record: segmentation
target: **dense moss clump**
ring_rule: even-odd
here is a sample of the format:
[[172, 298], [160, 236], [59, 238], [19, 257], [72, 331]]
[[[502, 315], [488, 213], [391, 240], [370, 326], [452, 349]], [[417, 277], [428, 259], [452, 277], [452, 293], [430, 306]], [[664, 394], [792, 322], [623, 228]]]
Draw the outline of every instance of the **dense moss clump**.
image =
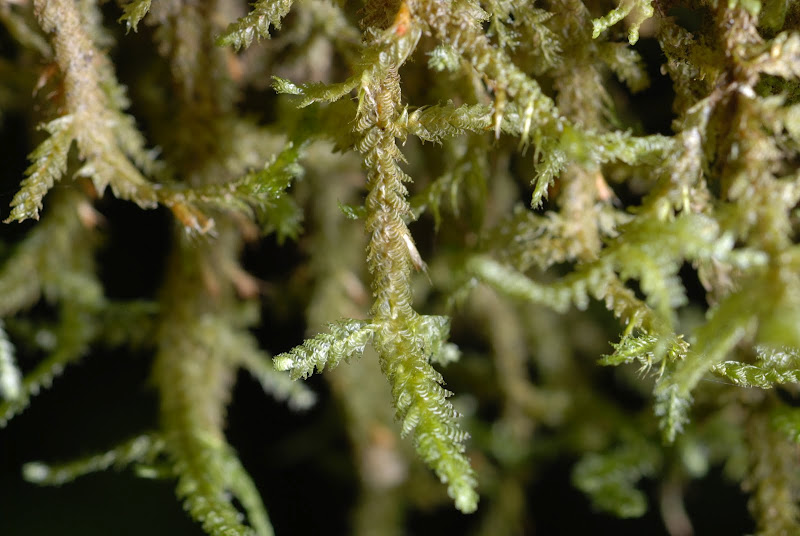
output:
[[[538, 3], [503, 0], [365, 0], [364, 5], [324, 0], [117, 0], [21, 0], [0, 2], [3, 45], [0, 118], [23, 118], [32, 146], [25, 175], [5, 177], [13, 192], [5, 228], [42, 217], [9, 236], [0, 273], [0, 425], [17, 415], [70, 364], [109, 348], [127, 348], [152, 357], [152, 380], [161, 408], [151, 427], [108, 451], [56, 466], [34, 461], [22, 467], [27, 481], [60, 485], [88, 472], [132, 466], [143, 476], [171, 479], [189, 515], [212, 536], [270, 535], [274, 532], [258, 487], [224, 433], [237, 370], [246, 370], [272, 395], [297, 411], [313, 407], [318, 395], [301, 380], [323, 370], [342, 412], [361, 495], [352, 517], [351, 534], [403, 534], [408, 512], [447, 503], [471, 518], [475, 535], [521, 534], [537, 523], [526, 507], [540, 469], [571, 459], [572, 484], [588, 496], [596, 510], [630, 519], [658, 509], [669, 535], [692, 534], [683, 492], [716, 467], [749, 494], [749, 509], [758, 535], [800, 534], [800, 475], [793, 445], [800, 441], [800, 411], [792, 405], [800, 378], [800, 218], [800, 7], [787, 1], [544, 0]], [[171, 238], [156, 296], [113, 297], [100, 250], [107, 223], [126, 226], [125, 202], [143, 212], [165, 208], [172, 216]], [[259, 259], [253, 266], [278, 265], [292, 275], [276, 280], [242, 265], [242, 248], [260, 240], [284, 258]], [[305, 315], [309, 338], [289, 346], [262, 318]], [[658, 489], [650, 495], [638, 486], [645, 478]], [[671, 107], [671, 126], [657, 119]]]

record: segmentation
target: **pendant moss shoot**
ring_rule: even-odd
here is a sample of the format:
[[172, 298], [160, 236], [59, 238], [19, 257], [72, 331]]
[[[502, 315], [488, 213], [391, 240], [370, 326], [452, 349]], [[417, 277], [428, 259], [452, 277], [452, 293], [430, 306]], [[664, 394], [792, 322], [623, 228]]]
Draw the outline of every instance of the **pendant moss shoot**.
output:
[[[65, 460], [28, 458], [18, 469], [29, 483], [60, 486], [89, 473], [114, 469], [168, 481], [196, 529], [212, 536], [257, 536], [318, 532], [321, 519], [358, 536], [405, 534], [427, 523], [477, 535], [520, 534], [555, 515], [566, 534], [578, 506], [545, 502], [550, 468], [591, 499], [592, 510], [627, 520], [654, 511], [670, 536], [685, 536], [719, 514], [686, 493], [722, 467], [727, 484], [748, 494], [737, 519], [753, 524], [729, 530], [762, 534], [800, 534], [797, 385], [800, 378], [800, 171], [800, 10], [789, 1], [542, 0], [367, 0], [357, 4], [324, 0], [117, 0], [20, 0], [0, 3], [4, 50], [0, 63], [0, 136], [9, 165], [5, 178], [9, 201], [0, 251], [0, 424], [12, 438], [16, 421], [40, 418], [27, 410], [44, 389], [58, 389], [61, 374], [89, 375], [95, 361], [134, 353], [148, 365], [154, 409], [121, 440], [102, 435], [65, 450]], [[136, 287], [137, 268], [114, 260], [127, 248], [119, 228], [145, 240], [148, 266], [156, 266], [149, 291]], [[254, 409], [250, 435], [226, 427], [239, 418], [249, 380], [279, 402]], [[297, 498], [274, 467], [295, 467], [301, 457], [319, 479]], [[325, 478], [357, 492], [352, 506], [336, 503]], [[297, 502], [320, 510], [319, 519], [292, 517]], [[92, 420], [65, 407], [57, 420]], [[273, 465], [258, 466], [253, 451]]]

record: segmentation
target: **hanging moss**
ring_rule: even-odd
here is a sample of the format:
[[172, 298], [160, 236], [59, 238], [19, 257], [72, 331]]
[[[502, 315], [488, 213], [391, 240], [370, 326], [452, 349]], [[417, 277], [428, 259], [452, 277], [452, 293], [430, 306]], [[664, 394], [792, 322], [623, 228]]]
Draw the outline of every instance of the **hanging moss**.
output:
[[[16, 418], [71, 365], [110, 347], [134, 348], [152, 355], [152, 382], [161, 405], [152, 429], [101, 453], [61, 464], [28, 463], [23, 476], [33, 483], [61, 485], [90, 472], [134, 466], [140, 475], [170, 479], [189, 515], [211, 536], [271, 535], [274, 531], [261, 498], [281, 491], [261, 491], [225, 435], [227, 412], [239, 368], [249, 372], [267, 392], [296, 411], [329, 402], [300, 381], [323, 372], [342, 408], [361, 493], [353, 524], [356, 534], [402, 534], [408, 513], [450, 503], [479, 534], [521, 534], [536, 523], [524, 507], [540, 470], [552, 461], [577, 460], [570, 481], [590, 498], [594, 508], [624, 518], [640, 517], [656, 506], [639, 481], [655, 482], [666, 529], [675, 536], [692, 532], [682, 492], [717, 464], [748, 493], [757, 534], [800, 534], [797, 503], [800, 481], [792, 444], [800, 435], [800, 422], [788, 403], [800, 377], [800, 253], [798, 248], [800, 17], [788, 2], [548, 0], [537, 4], [504, 0], [366, 0], [363, 6], [324, 0], [209, 0], [121, 0], [114, 6], [90, 0], [34, 0], [0, 4], [0, 20], [13, 51], [0, 58], [0, 112], [22, 116], [35, 142], [4, 219], [8, 227], [36, 219], [4, 256], [0, 277], [0, 425]], [[119, 217], [103, 196], [113, 196], [146, 212], [162, 205], [172, 213], [172, 240], [156, 300], [121, 302], [106, 298], [95, 258], [108, 221]], [[258, 241], [303, 252], [295, 257], [261, 259], [261, 265], [279, 265], [303, 291], [279, 289], [279, 279], [244, 269], [241, 250]], [[310, 336], [287, 343], [265, 319], [306, 314]], [[651, 134], [640, 129], [652, 107], [673, 110], [670, 134]], [[619, 367], [614, 381], [642, 402], [632, 410], [597, 367]], [[659, 100], [649, 86], [671, 87], [674, 101]], [[642, 40], [660, 48], [660, 56], [640, 55]], [[42, 355], [38, 364], [24, 364], [19, 356]], [[35, 314], [37, 303], [52, 310], [47, 319]], [[702, 292], [686, 283], [696, 273]]]

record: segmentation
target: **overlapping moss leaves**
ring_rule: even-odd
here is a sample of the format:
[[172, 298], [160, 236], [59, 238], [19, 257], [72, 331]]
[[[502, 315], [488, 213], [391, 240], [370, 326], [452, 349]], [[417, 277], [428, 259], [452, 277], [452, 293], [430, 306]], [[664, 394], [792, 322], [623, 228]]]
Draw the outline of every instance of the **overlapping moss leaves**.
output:
[[[0, 64], [9, 81], [0, 93], [0, 108], [25, 112], [41, 134], [6, 221], [41, 220], [9, 254], [0, 273], [7, 330], [0, 324], [0, 423], [17, 414], [66, 367], [101, 345], [142, 345], [154, 353], [153, 377], [161, 400], [159, 426], [101, 454], [57, 467], [35, 462], [24, 468], [28, 480], [57, 485], [89, 472], [132, 465], [147, 475], [174, 479], [187, 512], [212, 536], [273, 533], [258, 490], [224, 436], [225, 414], [237, 368], [248, 370], [272, 394], [295, 408], [309, 408], [315, 397], [299, 379], [340, 366], [328, 376], [345, 412], [364, 490], [354, 525], [367, 533], [378, 518], [381, 534], [398, 533], [418, 479], [406, 450], [383, 433], [396, 425], [464, 514], [478, 510], [479, 481], [489, 501], [477, 529], [482, 534], [519, 533], [531, 470], [561, 449], [578, 458], [572, 480], [600, 509], [625, 517], [641, 516], [649, 504], [637, 481], [661, 477], [661, 512], [670, 534], [686, 534], [683, 487], [718, 463], [751, 493], [750, 509], [761, 534], [800, 533], [796, 498], [800, 483], [790, 447], [800, 436], [800, 418], [774, 388], [794, 394], [800, 371], [800, 253], [797, 245], [800, 136], [800, 12], [793, 3], [621, 0], [616, 7], [593, 1], [367, 0], [363, 6], [317, 0], [208, 1], [133, 0], [114, 5], [117, 31], [106, 25], [110, 7], [91, 0], [37, 0], [0, 3], [0, 20], [19, 50]], [[172, 248], [157, 303], [107, 299], [94, 262], [102, 218], [94, 207], [105, 191], [147, 210], [163, 205], [174, 215]], [[259, 324], [262, 285], [240, 265], [244, 242], [268, 235], [305, 242], [313, 288], [302, 307], [315, 334], [271, 360], [250, 330]], [[647, 134], [638, 123], [633, 96], [649, 87], [652, 73], [634, 45], [643, 38], [657, 42], [663, 54], [662, 74], [675, 93], [671, 134]], [[135, 92], [141, 117], [133, 117], [128, 89], [118, 81], [110, 50], [127, 45], [126, 29], [153, 38], [152, 54], [131, 75], [150, 89]], [[444, 385], [447, 373], [470, 375], [462, 361], [494, 371], [474, 399], [499, 405], [497, 420], [484, 423]], [[602, 389], [586, 354], [603, 366], [620, 366], [625, 383], [647, 402], [641, 412], [625, 408]], [[42, 299], [56, 306], [57, 327], [14, 329], [14, 319]], [[13, 348], [18, 337], [51, 354], [24, 376], [19, 372]], [[461, 354], [456, 342], [471, 325], [482, 349]], [[261, 91], [272, 109], [256, 117], [247, 91]], [[703, 291], [690, 295], [685, 281], [696, 274]], [[537, 447], [542, 429], [556, 449]], [[368, 461], [379, 450], [385, 475]], [[378, 375], [387, 392], [372, 392]]]

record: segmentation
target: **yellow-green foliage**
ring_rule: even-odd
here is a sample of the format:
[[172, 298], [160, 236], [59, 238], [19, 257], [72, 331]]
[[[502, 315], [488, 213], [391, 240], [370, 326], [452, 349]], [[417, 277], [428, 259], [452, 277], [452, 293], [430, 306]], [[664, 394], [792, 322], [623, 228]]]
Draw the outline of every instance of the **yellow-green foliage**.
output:
[[[23, 116], [31, 136], [28, 167], [3, 218], [9, 225], [42, 217], [5, 254], [0, 275], [0, 425], [5, 425], [69, 365], [101, 348], [130, 347], [153, 355], [152, 378], [161, 406], [153, 429], [102, 453], [59, 465], [27, 464], [24, 477], [37, 484], [62, 484], [89, 472], [133, 466], [140, 475], [171, 478], [188, 513], [211, 536], [269, 535], [273, 532], [260, 492], [225, 436], [226, 413], [239, 368], [249, 372], [267, 392], [296, 410], [310, 408], [318, 396], [298, 380], [324, 372], [345, 415], [362, 493], [354, 523], [357, 534], [401, 534], [405, 511], [449, 499], [463, 513], [485, 510], [475, 521], [476, 534], [520, 533], [526, 524], [526, 499], [540, 467], [561, 455], [578, 460], [571, 480], [599, 509], [626, 518], [644, 515], [650, 498], [636, 486], [643, 477], [657, 482], [665, 524], [672, 535], [692, 532], [682, 502], [685, 485], [719, 465], [748, 492], [758, 534], [800, 534], [798, 470], [792, 444], [800, 439], [800, 415], [785, 402], [800, 382], [800, 171], [800, 11], [786, 1], [546, 0], [538, 3], [503, 0], [368, 0], [362, 5], [322, 0], [121, 1], [112, 6], [93, 0], [35, 0], [0, 3], [0, 21], [15, 52], [0, 58], [0, 112]], [[107, 298], [95, 257], [113, 207], [102, 200], [106, 192], [143, 210], [166, 207], [173, 217], [165, 272], [155, 299], [120, 301]], [[239, 259], [245, 242], [266, 238], [283, 248], [290, 239], [303, 254], [264, 262], [292, 272], [289, 290], [250, 275]], [[307, 314], [311, 336], [271, 359], [271, 327], [259, 331], [261, 306]], [[614, 381], [643, 400], [643, 409], [625, 408], [583, 356], [619, 369]], [[15, 344], [46, 355], [22, 375]], [[650, 126], [655, 110], [671, 110], [671, 125]], [[649, 87], [673, 89], [674, 101], [647, 92]], [[40, 302], [53, 313], [43, 321], [34, 309]], [[444, 388], [451, 373], [460, 388]]]
[[281, 19], [288, 13], [294, 0], [284, 0], [280, 1], [270, 0], [259, 0], [253, 4], [252, 9], [247, 15], [230, 24], [223, 34], [216, 40], [217, 44], [221, 46], [233, 46], [237, 49], [250, 46], [254, 38], [269, 38], [270, 25], [279, 31], [281, 24]]

